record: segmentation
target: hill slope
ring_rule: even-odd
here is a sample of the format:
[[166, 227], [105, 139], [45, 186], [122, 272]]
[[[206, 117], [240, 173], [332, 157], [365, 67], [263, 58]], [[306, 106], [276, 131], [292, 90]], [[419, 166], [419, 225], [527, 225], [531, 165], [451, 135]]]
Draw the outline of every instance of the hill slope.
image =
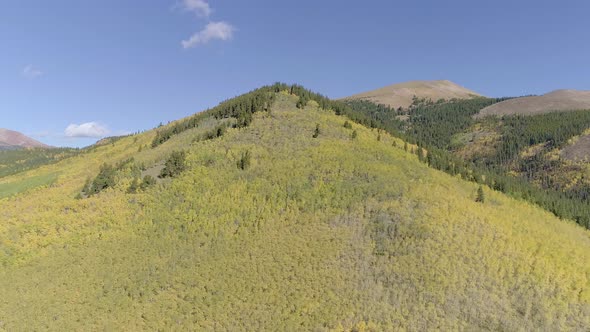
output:
[[19, 148], [48, 148], [49, 146], [35, 140], [15, 131], [0, 128], [0, 150], [4, 149]]
[[419, 98], [430, 99], [434, 101], [441, 99], [467, 99], [482, 95], [460, 86], [448, 80], [440, 80], [436, 81], [412, 81], [403, 83], [395, 84], [378, 89], [343, 98], [351, 100], [355, 99], [366, 100], [379, 104], [383, 104], [395, 108], [401, 107], [406, 108], [412, 104], [414, 96]]
[[513, 115], [517, 114], [524, 115], [535, 115], [553, 112], [563, 112], [568, 111], [590, 109], [590, 91], [566, 90], [557, 90], [541, 96], [530, 96], [511, 99], [495, 104], [485, 108], [478, 113], [476, 117], [482, 117], [490, 115], [494, 116]]
[[[272, 330], [451, 330], [581, 330], [590, 325], [590, 233], [569, 222], [561, 221], [542, 210], [485, 188], [486, 203], [475, 203], [477, 186], [429, 168], [404, 149], [400, 140], [353, 123], [350, 129], [343, 127], [344, 119], [318, 107], [312, 100], [304, 110], [294, 108], [297, 98], [281, 92], [269, 112], [256, 112], [248, 128], [229, 128], [219, 138], [207, 134], [223, 120], [204, 117], [197, 127], [176, 134], [153, 148], [149, 147], [160, 134], [150, 132], [125, 138], [64, 161], [2, 180], [16, 182], [35, 176], [60, 172], [54, 184], [0, 200], [0, 295], [0, 320], [6, 330]], [[187, 150], [187, 169], [178, 177], [134, 194], [126, 192], [138, 164], [145, 170], [164, 161], [173, 149]], [[95, 177], [103, 160], [113, 165], [132, 156], [133, 160], [119, 165], [116, 186], [88, 199], [73, 199], [88, 177]], [[237, 168], [246, 151], [251, 155], [250, 167]]]

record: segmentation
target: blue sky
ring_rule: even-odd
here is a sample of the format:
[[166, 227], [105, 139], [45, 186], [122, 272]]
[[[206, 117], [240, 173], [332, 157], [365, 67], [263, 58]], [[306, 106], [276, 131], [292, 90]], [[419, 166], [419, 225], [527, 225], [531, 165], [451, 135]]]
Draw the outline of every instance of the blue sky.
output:
[[95, 142], [97, 137], [79, 137], [123, 134], [152, 128], [160, 123], [177, 119], [213, 106], [225, 99], [276, 81], [298, 83], [334, 98], [348, 95], [394, 83], [418, 79], [447, 79], [489, 96], [511, 96], [543, 93], [559, 88], [590, 89], [590, 21], [587, 17], [590, 5], [587, 1], [344, 1], [333, 1], [141, 0], [7, 0], [0, 3], [0, 127], [17, 130], [53, 145], [83, 146]]

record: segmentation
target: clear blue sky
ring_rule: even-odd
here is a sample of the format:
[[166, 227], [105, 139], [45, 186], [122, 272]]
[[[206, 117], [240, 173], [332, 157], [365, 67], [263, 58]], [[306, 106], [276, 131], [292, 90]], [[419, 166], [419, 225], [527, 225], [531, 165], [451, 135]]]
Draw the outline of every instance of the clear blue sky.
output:
[[7, 0], [0, 3], [0, 127], [17, 130], [53, 145], [84, 146], [97, 140], [78, 136], [125, 133], [152, 128], [159, 123], [180, 118], [212, 106], [225, 99], [276, 81], [301, 84], [331, 97], [340, 97], [398, 82], [419, 79], [448, 79], [488, 96], [509, 96], [544, 93], [557, 88], [590, 89], [590, 3], [586, 1], [360, 1], [160, 0], [51, 0]]

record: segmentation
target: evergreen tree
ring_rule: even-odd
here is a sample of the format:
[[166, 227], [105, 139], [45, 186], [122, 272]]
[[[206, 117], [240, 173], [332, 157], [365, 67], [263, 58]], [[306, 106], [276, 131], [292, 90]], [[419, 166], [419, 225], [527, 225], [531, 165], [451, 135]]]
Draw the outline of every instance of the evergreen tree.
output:
[[89, 195], [91, 191], [92, 185], [92, 181], [90, 177], [89, 176], [86, 180], [83, 188], [82, 191], [84, 194]]
[[251, 162], [251, 154], [249, 150], [245, 152], [244, 152], [241, 157], [238, 161], [237, 163], [237, 167], [242, 170], [246, 170], [250, 166]]
[[424, 151], [422, 147], [419, 147], [417, 150], [417, 155], [420, 162], [424, 161]]
[[319, 137], [320, 133], [320, 125], [318, 124], [316, 124], [316, 129], [315, 127], [314, 133], [312, 137], [315, 138]]
[[92, 183], [91, 187], [87, 193], [90, 196], [98, 193], [108, 188], [114, 187], [116, 183], [115, 180], [115, 174], [116, 172], [114, 167], [106, 163], [101, 166], [99, 173]]
[[165, 166], [162, 170], [159, 176], [161, 178], [170, 177], [174, 177], [178, 175], [185, 170], [186, 166], [185, 164], [186, 156], [186, 152], [182, 151], [173, 151], [171, 155], [167, 161], [166, 160]]
[[477, 192], [476, 202], [484, 203], [485, 201], [485, 195], [482, 186], [479, 186]]

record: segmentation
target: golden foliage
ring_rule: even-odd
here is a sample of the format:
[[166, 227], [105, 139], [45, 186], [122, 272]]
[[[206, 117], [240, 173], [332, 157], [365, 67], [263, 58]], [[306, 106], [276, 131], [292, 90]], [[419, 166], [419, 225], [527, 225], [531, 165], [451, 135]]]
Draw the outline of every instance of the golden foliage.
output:
[[[249, 128], [229, 129], [223, 137], [204, 141], [192, 141], [209, 129], [200, 127], [178, 135], [154, 149], [137, 147], [150, 145], [153, 131], [96, 148], [85, 154], [11, 178], [10, 182], [60, 171], [56, 183], [0, 200], [0, 327], [9, 330], [264, 330], [277, 331], [482, 330], [581, 330], [590, 326], [590, 233], [570, 222], [561, 221], [539, 208], [486, 189], [486, 203], [475, 203], [477, 186], [426, 167], [412, 154], [403, 150], [404, 142], [383, 133], [380, 141], [375, 140], [377, 133], [359, 125], [344, 129], [341, 118], [310, 103], [303, 111], [295, 108], [296, 97], [280, 94], [271, 114], [257, 113]], [[121, 172], [118, 186], [87, 199], [73, 199], [88, 177], [95, 176], [102, 162], [116, 163], [131, 156], [148, 168], [165, 159], [174, 148], [187, 150], [187, 169], [179, 177], [136, 194], [126, 194], [132, 175]], [[251, 152], [251, 166], [243, 171], [235, 166], [244, 151]], [[315, 140], [312, 135], [317, 123], [322, 133]], [[356, 140], [350, 140], [351, 128], [357, 132]]]

